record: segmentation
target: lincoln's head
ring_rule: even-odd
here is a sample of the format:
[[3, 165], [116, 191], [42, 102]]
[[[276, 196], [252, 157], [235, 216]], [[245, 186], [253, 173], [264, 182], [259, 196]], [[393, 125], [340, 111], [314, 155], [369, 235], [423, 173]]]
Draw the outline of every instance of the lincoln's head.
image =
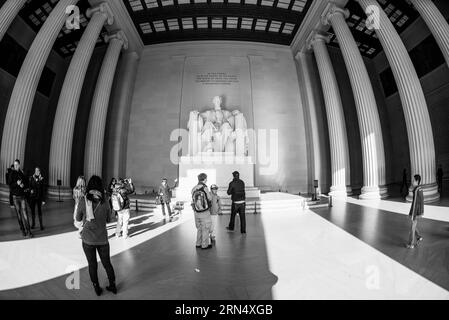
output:
[[221, 110], [222, 98], [221, 96], [215, 96], [213, 99], [214, 109], [217, 110]]

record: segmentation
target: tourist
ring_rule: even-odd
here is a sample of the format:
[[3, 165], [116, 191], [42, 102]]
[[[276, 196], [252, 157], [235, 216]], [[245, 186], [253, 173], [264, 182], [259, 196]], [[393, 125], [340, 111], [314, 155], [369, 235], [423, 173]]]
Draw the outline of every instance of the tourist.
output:
[[77, 221], [76, 216], [77, 209], [79, 204], [82, 199], [83, 201], [86, 194], [86, 182], [84, 176], [79, 176], [77, 180], [76, 185], [73, 190], [73, 199], [75, 200], [75, 204], [73, 217], [74, 221], [74, 225], [78, 230], [78, 236], [81, 240], [81, 234], [83, 227], [84, 221]]
[[440, 164], [437, 170], [437, 177], [438, 191], [440, 194], [441, 196], [442, 192], [443, 176], [443, 170], [441, 164]]
[[422, 236], [419, 233], [417, 226], [419, 218], [423, 216], [424, 212], [424, 197], [422, 187], [420, 186], [421, 180], [421, 176], [417, 173], [412, 180], [413, 198], [409, 215], [411, 219], [411, 229], [409, 238], [409, 242], [407, 248], [413, 249], [417, 244], [423, 240]]
[[89, 275], [94, 287], [96, 293], [99, 297], [103, 291], [99, 283], [97, 271], [98, 266], [97, 261], [97, 252], [106, 271], [109, 283], [106, 289], [116, 294], [117, 290], [115, 283], [115, 273], [110, 258], [110, 248], [108, 240], [108, 235], [106, 225], [111, 219], [111, 210], [106, 200], [103, 183], [100, 177], [94, 175], [90, 179], [87, 186], [85, 200], [79, 202], [76, 212], [76, 219], [78, 222], [85, 221], [82, 233], [82, 246], [88, 262]]
[[[167, 181], [167, 178], [162, 178], [161, 181], [161, 185], [159, 186], [158, 193], [158, 202], [161, 206], [162, 209], [162, 213], [164, 217], [166, 216], [165, 209], [166, 206], [168, 214], [170, 219], [172, 215], [170, 205], [172, 194], [172, 188], [168, 185]], [[177, 179], [175, 179], [175, 188], [177, 183]]]
[[195, 218], [195, 224], [197, 229], [197, 233], [196, 248], [207, 249], [212, 248], [210, 233], [212, 222], [210, 211], [211, 204], [210, 202], [211, 196], [206, 184], [207, 180], [207, 176], [204, 172], [198, 175], [198, 183], [192, 190], [192, 207], [194, 212]]
[[44, 179], [42, 176], [40, 168], [36, 167], [34, 174], [30, 178], [30, 206], [31, 210], [32, 224], [31, 228], [34, 229], [35, 227], [35, 210], [37, 205], [40, 230], [44, 230], [42, 218], [42, 206], [44, 199]]
[[130, 201], [128, 196], [133, 193], [134, 193], [135, 189], [131, 179], [122, 179], [120, 178], [113, 191], [111, 199], [112, 203], [113, 210], [117, 213], [116, 238], [119, 238], [122, 230], [123, 239], [128, 239], [128, 225], [130, 217]]
[[117, 213], [116, 213], [113, 209], [112, 202], [112, 195], [116, 186], [117, 182], [117, 180], [116, 178], [112, 178], [108, 186], [106, 192], [107, 190], [107, 195], [109, 200], [109, 204], [111, 208], [111, 210], [113, 210], [113, 214], [115, 217]]
[[30, 226], [29, 221], [27, 210], [26, 197], [26, 191], [28, 180], [22, 171], [20, 167], [20, 162], [18, 159], [14, 161], [14, 170], [12, 170], [8, 176], [8, 185], [10, 186], [13, 197], [13, 201], [19, 225], [20, 228], [24, 237], [28, 236], [29, 238], [33, 237]]
[[[13, 199], [13, 195], [11, 190], [11, 186], [7, 186], [9, 187], [9, 203], [11, 208], [15, 208]], [[6, 180], [5, 180], [8, 184], [9, 178], [9, 176], [14, 169], [14, 164], [13, 164], [7, 169], [6, 176]]]
[[[406, 197], [408, 193], [408, 187], [407, 174], [407, 170], [405, 167], [403, 170], [402, 178], [402, 182], [400, 190], [400, 193], [402, 197]], [[402, 191], [405, 190], [405, 193]]]
[[227, 192], [228, 195], [231, 195], [232, 204], [231, 205], [231, 216], [228, 228], [227, 229], [233, 232], [235, 223], [235, 217], [238, 212], [240, 219], [240, 226], [241, 234], [246, 234], [246, 224], [245, 209], [246, 205], [245, 200], [245, 185], [243, 181], [239, 177], [239, 173], [240, 172], [236, 171], [232, 173], [233, 175], [233, 179], [230, 183]]
[[[212, 184], [210, 190], [211, 188], [211, 215], [220, 215], [222, 214], [221, 209], [221, 200], [217, 193], [218, 189], [218, 185]], [[215, 229], [213, 224], [212, 222], [210, 233], [212, 242], [213, 241], [215, 241], [215, 234], [214, 229]]]

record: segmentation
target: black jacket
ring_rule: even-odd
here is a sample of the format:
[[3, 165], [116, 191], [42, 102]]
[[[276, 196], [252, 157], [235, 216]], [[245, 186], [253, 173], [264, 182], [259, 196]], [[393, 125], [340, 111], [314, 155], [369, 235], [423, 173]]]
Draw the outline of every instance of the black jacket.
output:
[[43, 200], [44, 198], [44, 182], [43, 177], [40, 181], [38, 178], [33, 175], [33, 176], [30, 177], [30, 185], [29, 183], [30, 191], [30, 197], [33, 199], [39, 200]]
[[120, 188], [118, 191], [124, 200], [123, 209], [121, 210], [130, 209], [130, 201], [128, 197], [128, 195], [132, 194], [135, 190], [134, 185], [127, 182], [124, 185], [124, 187]]
[[160, 202], [166, 203], [170, 203], [171, 201], [171, 197], [172, 193], [171, 189], [167, 184], [165, 187], [162, 185], [159, 186], [158, 193], [159, 198]]
[[[25, 196], [25, 190], [28, 186], [28, 180], [24, 174], [21, 170], [17, 171], [16, 170], [12, 170], [8, 176], [8, 180], [7, 182], [11, 189], [11, 191], [12, 195], [17, 196]], [[17, 183], [18, 179], [22, 181], [23, 187], [19, 186]]]
[[228, 195], [231, 195], [231, 198], [233, 202], [238, 201], [244, 201], [246, 197], [245, 192], [245, 185], [243, 181], [239, 179], [234, 179], [234, 180], [230, 182], [227, 192]]

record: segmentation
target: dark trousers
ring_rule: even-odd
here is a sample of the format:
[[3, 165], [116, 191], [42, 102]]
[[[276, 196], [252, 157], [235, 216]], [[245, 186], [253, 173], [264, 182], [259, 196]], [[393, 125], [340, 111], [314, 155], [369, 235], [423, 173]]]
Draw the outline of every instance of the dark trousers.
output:
[[442, 187], [443, 183], [442, 179], [437, 179], [438, 189], [438, 191], [441, 195], [442, 193]]
[[13, 196], [13, 201], [19, 225], [20, 228], [23, 234], [31, 234], [31, 232], [28, 215], [27, 212], [27, 206], [26, 202], [25, 197], [19, 196]]
[[113, 267], [110, 258], [110, 248], [109, 244], [101, 245], [90, 245], [83, 242], [82, 246], [88, 262], [89, 273], [92, 283], [99, 284], [97, 271], [98, 267], [97, 258], [96, 253], [98, 252], [101, 261], [106, 271], [108, 278], [110, 282], [115, 282], [115, 275]]
[[9, 200], [10, 206], [14, 206], [14, 202], [13, 195], [10, 189], [9, 191]]
[[31, 214], [32, 222], [32, 229], [35, 225], [35, 210], [37, 205], [38, 213], [39, 224], [41, 228], [43, 227], [42, 216], [42, 200], [38, 199], [35, 199], [31, 198], [30, 201]]
[[229, 225], [229, 229], [233, 230], [234, 229], [235, 221], [236, 214], [238, 213], [240, 218], [240, 225], [241, 233], [245, 233], [246, 231], [246, 226], [245, 209], [246, 205], [245, 203], [237, 204], [233, 202], [231, 206], [231, 216]]
[[[408, 194], [408, 190], [409, 188], [406, 180], [403, 180], [402, 184], [401, 185], [400, 192], [401, 196], [407, 195]], [[404, 190], [405, 192], [402, 191]]]
[[165, 217], [165, 208], [166, 206], [169, 216], [173, 215], [172, 214], [170, 207], [170, 203], [168, 202], [161, 202], [162, 212]]

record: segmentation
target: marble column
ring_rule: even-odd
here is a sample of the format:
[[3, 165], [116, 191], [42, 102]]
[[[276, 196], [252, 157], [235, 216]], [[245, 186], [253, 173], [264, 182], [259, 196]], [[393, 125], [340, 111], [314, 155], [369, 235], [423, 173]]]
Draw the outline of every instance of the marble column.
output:
[[[438, 201], [439, 196], [436, 180], [436, 173], [435, 152], [433, 135], [431, 123], [425, 98], [418, 76], [408, 53], [399, 35], [391, 22], [376, 0], [357, 0], [365, 12], [371, 6], [377, 6], [379, 9], [380, 28], [375, 30], [390, 64], [397, 85], [403, 108], [409, 142], [411, 169], [411, 175], [420, 174], [422, 178], [422, 184], [424, 187], [424, 196], [426, 202]], [[407, 198], [410, 202], [412, 194], [411, 190]]]
[[380, 120], [374, 93], [368, 73], [362, 57], [354, 38], [345, 20], [350, 16], [348, 10], [341, 9], [334, 4], [331, 4], [323, 16], [322, 22], [326, 25], [331, 25], [337, 37], [347, 69], [353, 91], [360, 130], [362, 151], [363, 171], [363, 185], [359, 199], [380, 199], [381, 197], [379, 185], [385, 185], [385, 158], [382, 134]]
[[87, 10], [86, 15], [90, 20], [84, 32], [70, 63], [60, 95], [54, 122], [51, 144], [49, 171], [49, 197], [58, 196], [57, 184], [57, 180], [61, 180], [62, 184], [61, 190], [63, 198], [71, 197], [70, 182], [71, 156], [74, 130], [79, 100], [86, 73], [92, 54], [101, 31], [106, 22], [110, 26], [113, 22], [113, 15], [106, 3], [103, 3], [98, 6]]
[[104, 155], [107, 160], [105, 163], [106, 175], [104, 178], [108, 179], [112, 177], [124, 177], [126, 173], [127, 147], [129, 123], [133, 92], [136, 79], [139, 62], [139, 55], [135, 52], [131, 52], [122, 55], [121, 62], [117, 71], [115, 82], [117, 85], [113, 88], [110, 102], [110, 108], [109, 112], [105, 137], [105, 151]]
[[29, 50], [16, 80], [10, 100], [5, 120], [2, 138], [0, 161], [0, 181], [5, 184], [5, 171], [16, 158], [23, 160], [25, 152], [25, 146], [29, 119], [37, 87], [44, 67], [53, 45], [61, 29], [67, 18], [66, 9], [67, 6], [76, 4], [79, 0], [60, 0], [42, 26], [35, 38]]
[[99, 75], [91, 107], [86, 140], [85, 155], [85, 174], [87, 179], [93, 175], [97, 175], [102, 176], [103, 147], [104, 143], [104, 137], [110, 94], [118, 61], [122, 48], [126, 50], [128, 46], [127, 38], [122, 31], [121, 31], [106, 37], [106, 41], [109, 43]]
[[8, 29], [12, 22], [18, 14], [21, 9], [26, 1], [27, 0], [7, 0], [0, 9], [0, 42], [3, 38], [3, 37]]
[[332, 183], [329, 194], [337, 198], [345, 198], [347, 194], [347, 171], [350, 168], [348, 147], [345, 120], [343, 112], [342, 103], [336, 77], [329, 54], [327, 50], [326, 43], [330, 40], [327, 36], [320, 34], [313, 34], [310, 40], [310, 45], [313, 49], [317, 63], [322, 86], [328, 123], [331, 159]]
[[447, 64], [449, 67], [449, 25], [447, 21], [439, 10], [434, 3], [430, 0], [410, 0], [413, 5], [420, 14], [423, 19], [429, 28], [431, 32], [435, 38], [444, 56]]

